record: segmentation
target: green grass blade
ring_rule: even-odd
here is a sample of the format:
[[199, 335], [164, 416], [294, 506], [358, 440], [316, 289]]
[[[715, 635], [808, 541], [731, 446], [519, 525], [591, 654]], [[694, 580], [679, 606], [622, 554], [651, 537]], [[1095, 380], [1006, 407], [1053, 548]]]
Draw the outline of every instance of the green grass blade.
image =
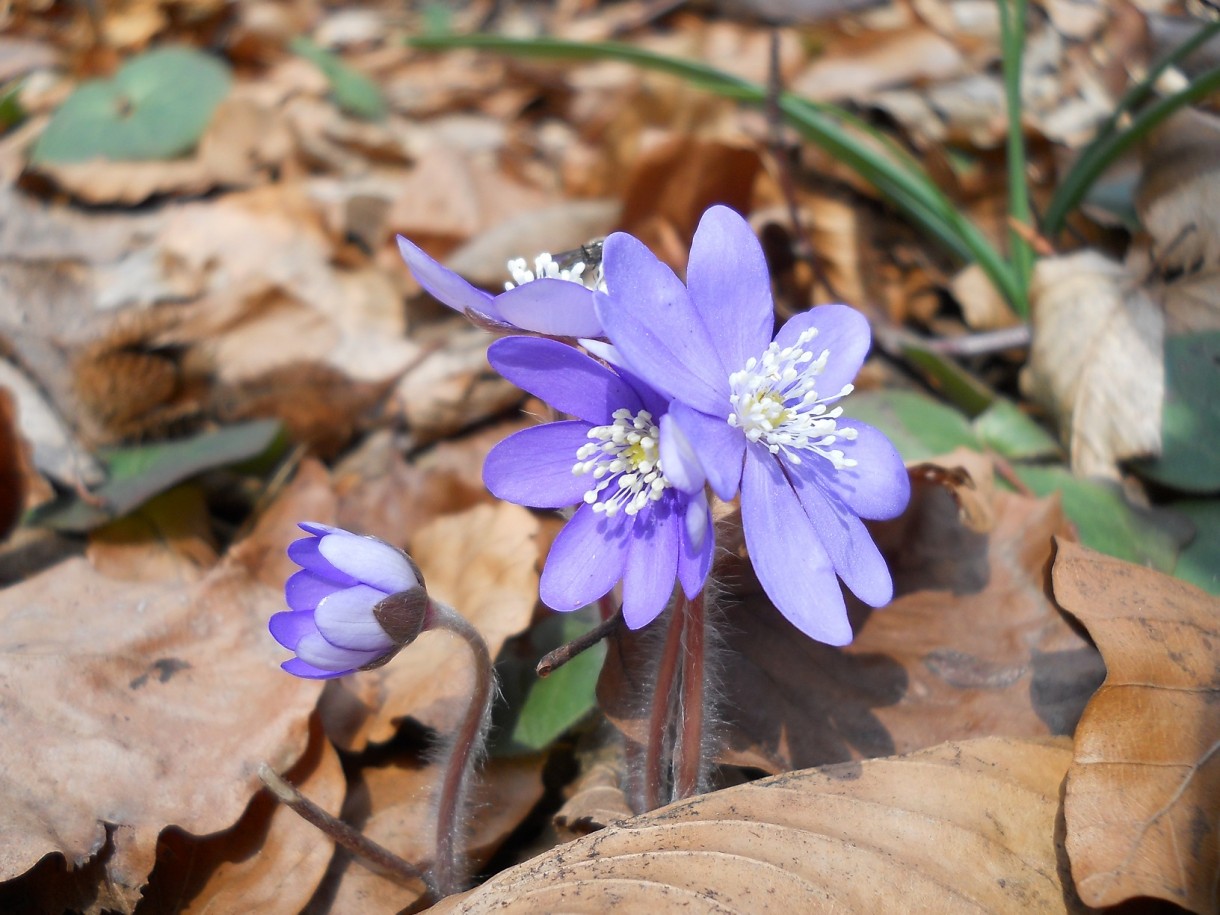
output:
[[[1003, 73], [1007, 112], [1007, 164], [1009, 215], [1018, 224], [1034, 227], [1026, 176], [1026, 161], [1022, 119], [1023, 102], [1021, 90], [1023, 49], [1025, 40], [1026, 0], [1000, 0], [1000, 13]], [[1009, 254], [1013, 279], [1017, 287], [1017, 298], [1013, 303], [1020, 317], [1028, 319], [1028, 290], [1034, 262], [1034, 253], [1026, 237], [1010, 228], [1009, 239], [1010, 247]]]
[[[1002, 294], [1019, 308], [1020, 290], [1008, 265], [973, 223], [966, 219], [905, 151], [899, 150], [893, 142], [842, 109], [784, 94], [778, 102], [785, 116], [804, 136], [850, 166], [905, 214], [960, 259], [977, 261]], [[759, 105], [767, 100], [766, 88], [699, 62], [670, 57], [626, 44], [614, 42], [585, 43], [554, 39], [512, 39], [493, 35], [445, 36], [428, 35], [409, 39], [414, 48], [432, 50], [471, 48], [524, 56], [571, 60], [616, 59], [644, 68], [677, 76], [694, 85], [725, 97]], [[844, 125], [865, 133], [866, 139], [854, 135]]]

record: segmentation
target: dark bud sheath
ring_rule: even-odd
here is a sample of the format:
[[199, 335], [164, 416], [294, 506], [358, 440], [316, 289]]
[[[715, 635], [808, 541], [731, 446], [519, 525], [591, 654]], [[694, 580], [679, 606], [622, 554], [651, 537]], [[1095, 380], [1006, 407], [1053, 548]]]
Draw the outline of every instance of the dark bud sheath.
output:
[[433, 618], [430, 601], [426, 591], [421, 585], [390, 595], [374, 605], [372, 613], [384, 631], [401, 647], [408, 645], [414, 641], [422, 632], [431, 627]]

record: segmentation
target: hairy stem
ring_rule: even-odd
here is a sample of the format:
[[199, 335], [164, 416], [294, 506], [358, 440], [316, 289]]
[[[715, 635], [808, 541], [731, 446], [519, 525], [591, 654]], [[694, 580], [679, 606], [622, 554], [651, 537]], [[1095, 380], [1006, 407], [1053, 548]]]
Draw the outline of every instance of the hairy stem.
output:
[[680, 592], [673, 607], [660, 659], [656, 670], [651, 711], [648, 727], [645, 752], [644, 793], [645, 808], [650, 810], [661, 806], [668, 781], [666, 769], [669, 726], [672, 716], [675, 682], [677, 677], [686, 601]]
[[493, 671], [491, 658], [483, 638], [468, 621], [450, 607], [432, 600], [434, 627], [446, 629], [464, 640], [472, 652], [475, 681], [468, 707], [452, 745], [439, 795], [437, 814], [436, 855], [432, 872], [433, 883], [441, 897], [463, 890], [466, 878], [461, 862], [459, 810], [465, 797], [469, 775], [482, 745], [489, 721], [493, 691]]
[[685, 603], [682, 664], [680, 688], [680, 711], [675, 749], [675, 798], [681, 799], [693, 796], [699, 791], [703, 767], [704, 694], [705, 680], [704, 676], [706, 648], [706, 618], [704, 596], [701, 592]]
[[421, 870], [365, 836], [346, 823], [334, 817], [301, 794], [297, 788], [285, 780], [264, 762], [259, 768], [259, 778], [278, 800], [332, 839], [337, 845], [349, 851], [373, 871], [408, 887], [422, 881], [431, 897], [439, 896], [432, 883]]

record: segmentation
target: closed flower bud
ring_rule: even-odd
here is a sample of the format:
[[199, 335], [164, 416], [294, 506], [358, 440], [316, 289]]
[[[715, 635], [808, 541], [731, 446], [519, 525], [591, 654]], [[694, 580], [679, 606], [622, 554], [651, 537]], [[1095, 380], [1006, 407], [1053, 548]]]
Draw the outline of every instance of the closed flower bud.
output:
[[303, 568], [288, 579], [284, 591], [290, 611], [275, 614], [268, 623], [271, 634], [281, 645], [297, 654], [281, 666], [289, 673], [305, 678], [326, 679], [382, 665], [432, 625], [432, 611], [419, 569], [405, 553], [378, 539], [317, 523], [305, 522], [298, 525], [310, 535], [289, 545], [288, 556]]

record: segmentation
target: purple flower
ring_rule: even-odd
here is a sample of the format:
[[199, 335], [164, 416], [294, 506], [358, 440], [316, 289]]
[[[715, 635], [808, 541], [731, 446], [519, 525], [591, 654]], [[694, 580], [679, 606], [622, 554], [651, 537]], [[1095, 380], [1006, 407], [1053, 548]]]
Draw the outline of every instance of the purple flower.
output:
[[[679, 442], [665, 443], [671, 429], [664, 397], [629, 373], [613, 369], [558, 341], [512, 336], [492, 343], [487, 358], [500, 375], [576, 419], [545, 424], [517, 432], [494, 447], [484, 465], [484, 481], [495, 496], [530, 507], [555, 508], [580, 505], [552, 545], [540, 582], [541, 600], [557, 611], [572, 611], [600, 598], [622, 580], [624, 621], [636, 630], [662, 613], [678, 580], [689, 598], [701, 591], [712, 558], [711, 518], [698, 465], [684, 456]], [[699, 477], [693, 495], [675, 486], [671, 474], [682, 480]], [[661, 451], [674, 452], [669, 464], [662, 460]]]
[[427, 255], [422, 249], [402, 236], [397, 236], [401, 255], [422, 287], [445, 305], [469, 316], [478, 323], [565, 337], [601, 337], [603, 332], [597, 319], [593, 302], [594, 289], [585, 285], [586, 279], [591, 279], [596, 287], [596, 277], [585, 278], [585, 266], [579, 263], [563, 270], [547, 255], [540, 255], [535, 264], [535, 271], [528, 270], [523, 259], [510, 262], [509, 268], [515, 282], [506, 283], [507, 291], [495, 296], [477, 288]]
[[299, 526], [311, 535], [291, 543], [287, 555], [303, 568], [286, 580], [285, 595], [290, 611], [272, 615], [268, 628], [275, 639], [298, 656], [283, 663], [283, 669], [296, 676], [315, 679], [331, 678], [382, 665], [429, 626], [432, 616], [421, 575], [407, 555], [383, 541], [319, 523], [303, 522]]
[[743, 528], [752, 563], [767, 594], [783, 615], [808, 636], [834, 645], [846, 644], [853, 638], [837, 576], [867, 605], [882, 606], [892, 599], [892, 581], [885, 563], [860, 518], [881, 519], [899, 515], [909, 500], [909, 480], [899, 454], [882, 433], [862, 422], [844, 419], [835, 402], [848, 393], [870, 345], [868, 321], [847, 305], [823, 305], [789, 319], [772, 341], [773, 309], [769, 277], [761, 247], [744, 218], [723, 206], [706, 211], [693, 240], [685, 286], [637, 240], [619, 232], [606, 239], [604, 268], [609, 293], [597, 295], [597, 311], [610, 340], [630, 370], [673, 401], [668, 414], [696, 453], [713, 491], [726, 500], [740, 491]]

